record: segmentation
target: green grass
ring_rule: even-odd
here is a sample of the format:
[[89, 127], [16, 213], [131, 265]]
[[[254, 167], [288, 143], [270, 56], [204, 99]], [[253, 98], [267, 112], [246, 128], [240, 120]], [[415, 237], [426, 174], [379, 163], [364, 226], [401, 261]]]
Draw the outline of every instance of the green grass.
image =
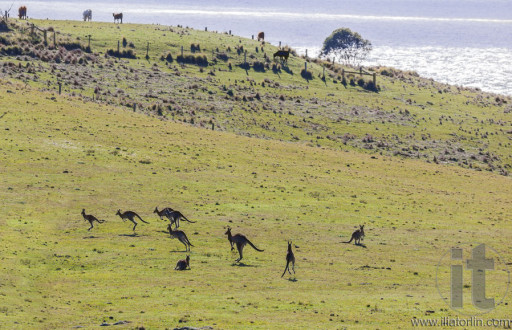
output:
[[[308, 59], [308, 70], [313, 72], [313, 80], [307, 81], [300, 76], [306, 59], [291, 55], [287, 66], [283, 65], [278, 73], [268, 69], [263, 72], [255, 71], [252, 66], [255, 61], [265, 62], [264, 53], [269, 58], [268, 67], [273, 65], [272, 56], [277, 47], [259, 42], [230, 35], [169, 26], [67, 21], [52, 21], [34, 20], [35, 24], [44, 28], [53, 27], [57, 32], [58, 43], [80, 43], [86, 48], [88, 35], [92, 35], [91, 44], [92, 54], [61, 51], [60, 64], [48, 59], [58, 53], [41, 44], [41, 36], [33, 38], [19, 25], [17, 30], [3, 34], [5, 41], [0, 40], [0, 52], [7, 47], [1, 44], [22, 45], [22, 56], [5, 56], [4, 61], [13, 65], [4, 67], [0, 76], [17, 79], [38, 89], [56, 91], [58, 82], [62, 83], [64, 93], [81, 96], [88, 101], [94, 97], [102, 103], [130, 108], [136, 103], [138, 111], [167, 120], [208, 128], [213, 124], [215, 129], [250, 136], [274, 139], [339, 150], [357, 150], [372, 154], [404, 157], [509, 175], [511, 166], [512, 98], [438, 83], [409, 72], [402, 72], [388, 68], [371, 68], [366, 70], [377, 73], [378, 94], [357, 87], [341, 85], [341, 68], [315, 59]], [[134, 50], [139, 58], [133, 60], [104, 57], [108, 49], [115, 49], [123, 37], [135, 47], [120, 48]], [[206, 56], [210, 66], [179, 65], [176, 60], [182, 47], [185, 55]], [[251, 69], [245, 70], [238, 66], [244, 62], [244, 53], [237, 54], [236, 48], [244, 46]], [[228, 61], [212, 60], [219, 52], [227, 55]], [[170, 53], [175, 60], [170, 64], [160, 58]], [[191, 54], [190, 45], [200, 45], [202, 51]], [[327, 65], [325, 81], [319, 78], [323, 73], [323, 65]], [[149, 60], [144, 59], [149, 41]], [[86, 60], [85, 64], [75, 64], [79, 59]]]
[[[0, 292], [0, 323], [7, 328], [97, 326], [103, 322], [130, 321], [129, 327], [213, 326], [217, 328], [258, 327], [310, 327], [409, 328], [411, 317], [425, 317], [426, 310], [435, 310], [434, 316], [456, 316], [438, 296], [435, 286], [435, 270], [440, 255], [460, 242], [484, 242], [492, 245], [510, 261], [510, 178], [498, 175], [410, 160], [317, 148], [293, 143], [243, 137], [226, 132], [215, 132], [146, 116], [69, 97], [36, 91], [19, 84], [0, 82], [0, 113], [7, 112], [0, 122], [0, 154], [2, 217]], [[176, 207], [197, 224], [181, 224], [192, 242], [191, 271], [173, 272], [176, 261], [185, 257], [182, 244], [165, 234], [166, 223], [151, 213], [156, 205]], [[236, 266], [224, 233], [227, 226], [244, 234], [265, 253], [245, 248], [244, 266]], [[150, 224], [139, 224], [135, 238], [130, 225], [114, 215], [118, 209], [138, 211]], [[282, 277], [287, 240], [294, 240], [297, 276]], [[358, 223], [366, 223], [366, 248], [344, 244]], [[82, 208], [107, 222], [87, 232], [88, 225], [79, 214]], [[508, 308], [501, 306], [489, 317], [508, 317]]]
[[[41, 47], [22, 29], [0, 35], [0, 48], [23, 45], [23, 54], [0, 57], [0, 226], [1, 230], [0, 323], [5, 328], [66, 328], [129, 321], [126, 327], [166, 328], [189, 326], [283, 328], [410, 328], [410, 318], [460, 316], [447, 307], [435, 288], [436, 264], [450, 247], [466, 243], [486, 243], [497, 249], [505, 260], [511, 260], [511, 181], [506, 175], [510, 165], [510, 98], [445, 85], [386, 68], [394, 77], [378, 75], [379, 94], [333, 82], [342, 73], [328, 70], [325, 83], [319, 77], [322, 63], [308, 62], [315, 78], [308, 82], [299, 76], [305, 59], [292, 57], [288, 66], [291, 73], [256, 72], [237, 67], [244, 59], [234, 51], [240, 44], [262, 62], [263, 54], [254, 50], [259, 43], [233, 36], [165, 26], [54, 21], [33, 21], [41, 27], [54, 26], [61, 41], [72, 43], [92, 33], [92, 54], [83, 65], [77, 63], [89, 55], [62, 51], [62, 63], [42, 61], [42, 56], [54, 56], [59, 51]], [[175, 263], [186, 256], [183, 245], [164, 232], [167, 224], [152, 213], [156, 206], [177, 208], [197, 224], [181, 223], [192, 244], [191, 271], [174, 272]], [[191, 43], [200, 44], [202, 51], [210, 60], [211, 50], [222, 52], [229, 46], [232, 71], [223, 60], [204, 69], [194, 65], [165, 64], [159, 57], [171, 52], [175, 60], [182, 45], [187, 53]], [[243, 266], [236, 265], [224, 232], [229, 225], [235, 233], [243, 233], [264, 253], [245, 248]], [[138, 59], [128, 60], [103, 56], [124, 37], [134, 44]], [[132, 226], [115, 215], [117, 209], [137, 211], [149, 224], [140, 223], [133, 237]], [[288, 240], [293, 240], [297, 275], [282, 278]], [[366, 224], [366, 248], [343, 244], [359, 224]], [[82, 208], [106, 222], [90, 230], [80, 214]], [[510, 318], [504, 305], [484, 317]], [[150, 43], [150, 60], [144, 60], [147, 39]], [[277, 49], [269, 44], [264, 46], [267, 56]], [[56, 95], [59, 80], [63, 85], [63, 95]], [[471, 288], [466, 288], [465, 299], [469, 303]], [[27, 56], [36, 49], [36, 58]]]

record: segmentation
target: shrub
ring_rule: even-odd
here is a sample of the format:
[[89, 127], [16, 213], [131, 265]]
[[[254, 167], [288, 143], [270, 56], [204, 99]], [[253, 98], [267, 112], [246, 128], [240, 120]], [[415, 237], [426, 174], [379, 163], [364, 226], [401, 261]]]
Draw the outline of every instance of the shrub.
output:
[[110, 56], [121, 58], [125, 58], [136, 59], [136, 54], [131, 49], [118, 52], [117, 50], [109, 49], [106, 53]]
[[311, 80], [313, 79], [313, 75], [311, 71], [307, 71], [304, 69], [302, 69], [301, 73], [301, 77], [307, 80]]
[[217, 59], [227, 62], [225, 61], [228, 61], [228, 55], [225, 53], [218, 53], [216, 56]]
[[256, 71], [261, 72], [265, 72], [265, 65], [264, 63], [259, 61], [255, 61], [254, 63], [253, 61], [253, 69]]
[[192, 43], [190, 46], [190, 49], [192, 53], [195, 53], [196, 51], [199, 52], [201, 51], [200, 44], [196, 44]]
[[359, 78], [357, 81], [358, 86], [363, 87], [364, 89], [365, 85], [365, 82], [363, 78]]
[[127, 45], [127, 40], [124, 36], [123, 38], [122, 41], [122, 45], [125, 49]]
[[200, 55], [196, 56], [192, 55], [187, 55], [181, 56], [183, 55], [178, 55], [176, 59], [179, 63], [193, 64], [201, 66], [208, 66], [208, 61], [205, 55]]

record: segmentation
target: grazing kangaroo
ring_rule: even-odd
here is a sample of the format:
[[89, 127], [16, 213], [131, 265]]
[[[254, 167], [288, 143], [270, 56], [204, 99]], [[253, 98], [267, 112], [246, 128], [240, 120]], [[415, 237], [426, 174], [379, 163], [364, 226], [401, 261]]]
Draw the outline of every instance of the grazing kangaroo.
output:
[[243, 257], [243, 249], [246, 244], [248, 244], [258, 251], [261, 252], [265, 251], [259, 249], [247, 239], [244, 235], [238, 234], [232, 236], [230, 227], [225, 234], [228, 235], [228, 239], [231, 245], [231, 250], [234, 250], [234, 246], [233, 246], [235, 243], [240, 257], [234, 262], [239, 262]]
[[85, 220], [90, 222], [91, 227], [88, 230], [90, 231], [93, 227], [93, 222], [96, 221], [99, 223], [102, 223], [106, 221], [104, 220], [100, 220], [96, 218], [96, 217], [92, 215], [88, 215], [85, 213], [85, 209], [83, 209], [81, 213]]
[[190, 269], [190, 258], [187, 254], [187, 256], [185, 260], [179, 260], [176, 265], [175, 270], [187, 270], [187, 268]]
[[183, 231], [176, 230], [172, 230], [172, 226], [170, 223], [167, 228], [172, 239], [173, 238], [178, 238], [179, 241], [185, 245], [186, 249], [186, 251], [190, 251], [190, 246], [193, 246], [188, 239], [186, 235]]
[[137, 225], [137, 223], [134, 218], [137, 217], [143, 222], [149, 224], [149, 223], [143, 220], [139, 215], [132, 211], [127, 211], [123, 213], [122, 214], [120, 208], [115, 215], [119, 215], [123, 220], [124, 221], [126, 221], [126, 219], [130, 220], [130, 221], [135, 224], [133, 228], [134, 232]]
[[360, 244], [360, 240], [365, 236], [364, 229], [364, 225], [360, 225], [360, 229], [357, 230], [353, 232], [351, 239], [348, 241], [343, 243], [351, 243], [353, 239], [354, 240], [354, 244], [358, 245]]
[[288, 251], [286, 257], [286, 266], [282, 276], [283, 277], [287, 270], [291, 274], [289, 267], [290, 261], [292, 264], [292, 269], [295, 275], [294, 267], [295, 259], [294, 254], [292, 250], [292, 246], [291, 242], [288, 242]]

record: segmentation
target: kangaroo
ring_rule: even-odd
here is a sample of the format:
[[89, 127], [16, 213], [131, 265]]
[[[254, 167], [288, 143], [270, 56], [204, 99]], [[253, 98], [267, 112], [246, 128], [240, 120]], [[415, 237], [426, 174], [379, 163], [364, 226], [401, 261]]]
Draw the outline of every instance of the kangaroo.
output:
[[292, 264], [292, 269], [295, 275], [294, 267], [295, 259], [294, 254], [292, 250], [292, 246], [291, 242], [288, 242], [288, 251], [286, 257], [286, 266], [282, 276], [283, 277], [287, 270], [291, 274], [289, 267], [290, 261]]
[[191, 221], [186, 218], [181, 212], [174, 210], [170, 209], [172, 208], [166, 208], [169, 210], [166, 214], [166, 217], [170, 220], [171, 224], [174, 223], [176, 227], [174, 228], [178, 228], [180, 219], [187, 220], [185, 221], [192, 223], [196, 223], [193, 221]]
[[137, 223], [134, 218], [137, 217], [143, 222], [149, 224], [149, 223], [143, 220], [139, 215], [132, 211], [128, 211], [121, 213], [121, 210], [119, 209], [116, 214], [117, 215], [118, 215], [124, 220], [122, 221], [126, 221], [126, 219], [130, 220], [130, 221], [135, 224], [133, 228], [134, 232], [137, 225]]
[[172, 226], [170, 223], [167, 228], [172, 239], [173, 238], [178, 238], [179, 241], [185, 245], [186, 249], [186, 251], [190, 251], [190, 246], [193, 246], [188, 239], [186, 235], [183, 231], [176, 230], [172, 230]]
[[153, 213], [156, 213], [160, 218], [160, 220], [163, 220], [163, 216], [166, 216], [167, 212], [171, 212], [173, 210], [169, 208], [165, 208], [159, 211], [158, 208], [159, 207], [156, 207]]
[[231, 231], [232, 230], [228, 227], [226, 234], [231, 245], [231, 250], [234, 250], [234, 246], [233, 246], [235, 243], [240, 257], [234, 262], [239, 262], [243, 257], [243, 249], [246, 244], [248, 244], [258, 251], [261, 252], [265, 251], [259, 249], [248, 240], [244, 235], [238, 234], [232, 236]]
[[106, 221], [104, 220], [100, 220], [96, 218], [96, 217], [92, 215], [88, 215], [85, 213], [85, 209], [83, 209], [81, 213], [85, 220], [89, 222], [91, 226], [88, 230], [90, 231], [94, 226], [93, 227], [93, 222], [96, 221], [99, 223], [102, 223]]
[[185, 260], [179, 260], [175, 268], [175, 270], [184, 270], [191, 269], [190, 266], [190, 258], [187, 254], [187, 256]]
[[351, 243], [353, 239], [354, 240], [354, 244], [359, 245], [361, 240], [365, 235], [364, 230], [364, 225], [360, 225], [360, 229], [357, 230], [353, 232], [351, 239], [348, 241], [343, 243]]

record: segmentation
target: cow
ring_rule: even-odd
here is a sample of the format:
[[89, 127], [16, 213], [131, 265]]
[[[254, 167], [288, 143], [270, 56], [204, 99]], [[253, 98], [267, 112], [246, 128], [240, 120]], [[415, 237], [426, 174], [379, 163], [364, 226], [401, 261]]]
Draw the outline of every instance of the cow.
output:
[[27, 8], [26, 6], [22, 6], [20, 7], [19, 8], [18, 13], [19, 19], [27, 19]]
[[259, 32], [257, 37], [259, 38], [256, 40], [260, 41], [264, 41], [265, 36], [264, 32]]
[[86, 21], [91, 21], [92, 19], [92, 10], [90, 9], [88, 9], [83, 12], [83, 20]]
[[289, 57], [290, 51], [288, 50], [280, 50], [276, 52], [273, 55], [274, 61], [276, 57], [278, 57], [282, 60], [281, 61], [287, 62], [287, 61]]
[[115, 24], [117, 20], [118, 21], [122, 24], [123, 18], [123, 14], [121, 13], [113, 13], [114, 21]]

